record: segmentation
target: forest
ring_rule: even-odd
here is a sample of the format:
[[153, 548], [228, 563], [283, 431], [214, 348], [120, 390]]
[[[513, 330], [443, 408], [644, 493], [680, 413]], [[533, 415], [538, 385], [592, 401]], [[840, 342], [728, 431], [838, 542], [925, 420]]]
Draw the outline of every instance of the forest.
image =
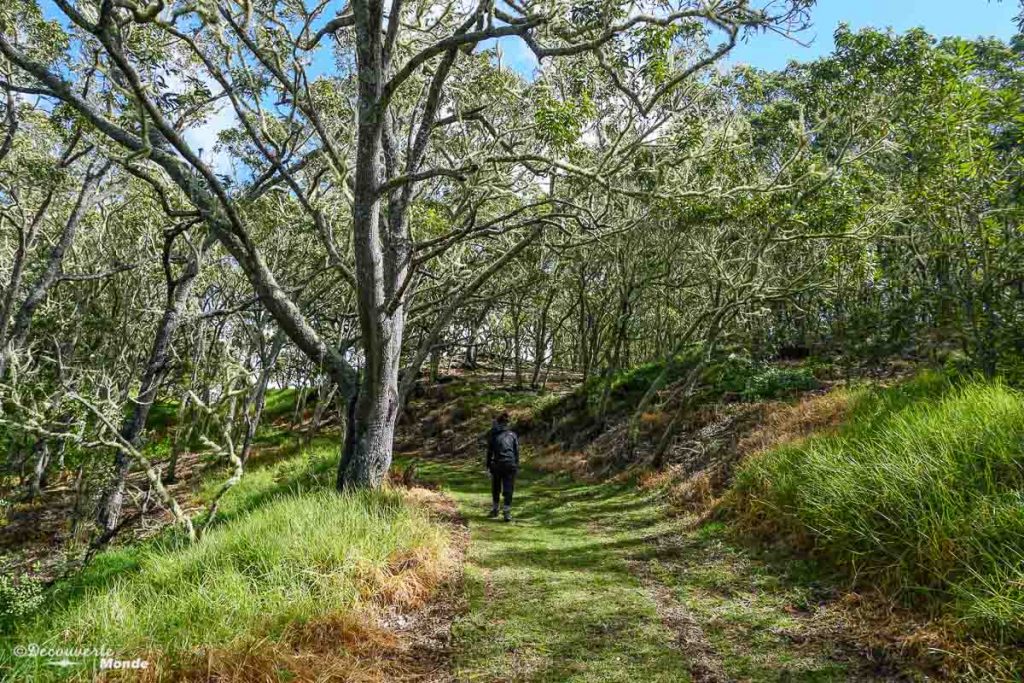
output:
[[[998, 7], [1009, 19], [982, 38], [839, 23], [829, 49], [773, 69], [734, 57], [758, 44], [808, 45], [831, 35], [818, 12], [847, 3], [806, 0], [7, 0], [0, 14], [0, 679], [14, 681], [1022, 681], [1024, 658], [1024, 2], [954, 2], [956, 15]], [[515, 441], [511, 489], [498, 516], [503, 433]]]

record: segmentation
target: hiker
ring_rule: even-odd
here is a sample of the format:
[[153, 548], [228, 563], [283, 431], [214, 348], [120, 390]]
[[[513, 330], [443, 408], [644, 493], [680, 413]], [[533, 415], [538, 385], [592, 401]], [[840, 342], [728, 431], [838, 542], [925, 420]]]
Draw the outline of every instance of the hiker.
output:
[[503, 518], [505, 522], [511, 521], [511, 504], [515, 479], [519, 465], [519, 447], [517, 434], [509, 429], [510, 416], [506, 411], [496, 419], [490, 431], [488, 438], [486, 465], [491, 475], [492, 493], [492, 506], [489, 517], [497, 517], [499, 506], [499, 496], [503, 496], [504, 500]]

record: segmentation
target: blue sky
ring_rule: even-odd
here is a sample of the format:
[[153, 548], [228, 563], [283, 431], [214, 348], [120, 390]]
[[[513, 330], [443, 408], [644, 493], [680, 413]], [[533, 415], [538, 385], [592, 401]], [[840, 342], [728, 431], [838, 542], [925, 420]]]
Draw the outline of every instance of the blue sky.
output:
[[[1007, 40], [1016, 32], [1015, 17], [1021, 9], [1016, 0], [870, 0], [819, 0], [811, 11], [812, 26], [797, 37], [804, 45], [775, 34], [753, 35], [734, 49], [724, 64], [747, 64], [766, 69], [781, 69], [791, 60], [806, 61], [830, 53], [834, 46], [833, 35], [839, 24], [845, 22], [855, 30], [866, 27], [889, 28], [902, 32], [915, 27], [922, 27], [935, 36], [957, 35], [967, 37], [994, 36]], [[503, 62], [525, 76], [532, 75], [537, 60], [521, 40], [514, 38], [501, 39]], [[481, 49], [494, 46], [494, 40], [481, 44]]]
[[[833, 34], [840, 23], [845, 22], [855, 29], [871, 26], [879, 28], [889, 27], [901, 32], [914, 27], [922, 27], [936, 36], [960, 35], [965, 37], [994, 36], [1008, 40], [1016, 31], [1015, 17], [1020, 10], [1019, 0], [818, 0], [811, 12], [812, 27], [798, 37], [810, 46], [804, 46], [774, 34], [752, 36], [734, 49], [727, 62], [733, 64], [744, 63], [767, 69], [783, 68], [790, 60], [806, 61], [828, 53], [833, 49]], [[504, 62], [524, 75], [532, 74], [536, 59], [519, 39], [502, 39]], [[45, 16], [63, 18], [50, 0], [40, 0]], [[330, 69], [330, 60], [324, 55], [323, 69], [314, 64], [314, 73]], [[493, 46], [493, 41], [487, 41], [480, 48]]]
[[830, 52], [834, 46], [833, 35], [840, 22], [845, 22], [855, 29], [867, 27], [892, 28], [899, 32], [916, 27], [921, 27], [936, 36], [960, 35], [965, 37], [992, 36], [1008, 39], [1017, 31], [1014, 18], [1019, 11], [1017, 0], [901, 0], [819, 0], [811, 12], [813, 26], [800, 37], [803, 42], [812, 42], [807, 48], [775, 34], [751, 36], [747, 43], [739, 45], [730, 56], [730, 63], [743, 63], [766, 69], [783, 68], [789, 60], [805, 61]]
[[[834, 48], [833, 35], [839, 23], [846, 22], [854, 29], [867, 27], [890, 28], [900, 32], [919, 26], [936, 36], [960, 35], [965, 37], [994, 36], [1007, 40], [1016, 32], [1015, 17], [1020, 10], [1019, 0], [863, 0], [818, 0], [811, 12], [812, 27], [798, 37], [807, 47], [773, 34], [750, 36], [746, 42], [738, 45], [726, 60], [725, 65], [743, 63], [766, 69], [781, 69], [791, 60], [806, 61], [828, 53]], [[214, 149], [218, 131], [234, 123], [233, 112], [222, 106], [204, 125], [188, 132], [187, 136], [192, 143], [207, 150]], [[536, 66], [536, 58], [521, 40], [512, 38], [500, 40], [503, 62], [525, 76], [530, 77]], [[311, 69], [314, 75], [333, 70], [327, 47], [315, 59]], [[64, 19], [51, 0], [38, 0], [46, 17]], [[495, 41], [488, 41], [479, 48], [493, 47]]]

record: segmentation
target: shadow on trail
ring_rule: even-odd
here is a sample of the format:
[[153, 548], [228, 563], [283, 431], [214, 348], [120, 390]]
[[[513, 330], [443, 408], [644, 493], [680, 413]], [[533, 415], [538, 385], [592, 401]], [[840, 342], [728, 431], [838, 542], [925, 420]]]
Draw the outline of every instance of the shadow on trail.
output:
[[486, 518], [490, 503], [490, 481], [480, 462], [418, 461], [417, 472], [425, 479], [436, 482], [457, 500], [469, 523], [471, 536], [466, 577], [470, 611], [453, 626], [457, 680], [574, 681], [687, 681], [688, 666], [684, 655], [673, 647], [672, 633], [661, 624], [654, 602], [631, 571], [625, 557], [640, 550], [647, 541], [640, 534], [620, 535], [605, 533], [611, 520], [629, 521], [652, 513], [652, 501], [636, 495], [631, 487], [588, 484], [534, 470], [526, 462], [517, 480], [512, 524]]
[[635, 485], [582, 482], [532, 469], [527, 456], [517, 481], [512, 524], [486, 518], [490, 503], [490, 482], [481, 462], [461, 460], [418, 460], [417, 471], [422, 478], [437, 483], [458, 501], [472, 531], [467, 568], [468, 611], [453, 628], [457, 680], [572, 681], [673, 681], [704, 680], [708, 660], [726, 679], [784, 681], [902, 680], [896, 667], [876, 653], [857, 646], [831, 605], [839, 594], [810, 564], [778, 557], [738, 542], [719, 522], [696, 528], [666, 513], [666, 505], [656, 493], [640, 491]]

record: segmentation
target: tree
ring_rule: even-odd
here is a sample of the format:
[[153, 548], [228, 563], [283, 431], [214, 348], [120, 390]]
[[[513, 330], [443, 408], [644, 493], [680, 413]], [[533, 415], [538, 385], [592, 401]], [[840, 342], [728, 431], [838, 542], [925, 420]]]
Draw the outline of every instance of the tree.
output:
[[[810, 3], [803, 0], [781, 3], [777, 13], [756, 9], [746, 0], [709, 3], [682, 0], [645, 7], [636, 3], [545, 2], [503, 5], [484, 0], [472, 6], [354, 0], [325, 22], [326, 6], [228, 4], [171, 6], [109, 0], [78, 6], [55, 0], [71, 27], [70, 33], [42, 19], [36, 6], [19, 2], [3, 10], [0, 51], [13, 67], [11, 89], [59, 100], [128, 155], [122, 162], [153, 185], [171, 215], [199, 217], [247, 276], [261, 302], [299, 350], [330, 375], [350, 401], [357, 396], [357, 376], [350, 359], [317, 328], [278, 279], [249, 224], [249, 205], [279, 186], [301, 205], [306, 226], [321, 238], [324, 258], [356, 294], [362, 367], [356, 405], [339, 471], [339, 487], [379, 485], [389, 467], [395, 421], [401, 405], [398, 381], [408, 304], [427, 264], [478, 231], [516, 228], [521, 237], [479, 272], [537, 238], [558, 198], [529, 199], [528, 179], [561, 174], [601, 188], [645, 197], [647, 192], [629, 181], [626, 161], [642, 148], [643, 137], [663, 127], [684, 105], [682, 87], [732, 48], [743, 31], [793, 29]], [[638, 124], [623, 127], [602, 155], [584, 154], [578, 163], [564, 153], [589, 114], [584, 91], [572, 102], [549, 95], [535, 100], [537, 128], [523, 131], [504, 122], [531, 87], [494, 64], [489, 53], [473, 52], [484, 41], [503, 38], [520, 39], [538, 59], [595, 65], [619, 93], [619, 101], [608, 99], [599, 120], [626, 117]], [[238, 119], [237, 141], [249, 171], [232, 179], [220, 178], [185, 137], [187, 126], [224, 99]], [[409, 213], [416, 198], [447, 196], [472, 208], [450, 239], [421, 254]], [[337, 77], [311, 79], [309, 69], [327, 36], [337, 38]], [[492, 202], [494, 184], [514, 194], [511, 211], [494, 208], [484, 224], [476, 220]], [[336, 231], [347, 222], [351, 235], [351, 255], [339, 247]], [[416, 353], [409, 371], [416, 372], [424, 354]]]

